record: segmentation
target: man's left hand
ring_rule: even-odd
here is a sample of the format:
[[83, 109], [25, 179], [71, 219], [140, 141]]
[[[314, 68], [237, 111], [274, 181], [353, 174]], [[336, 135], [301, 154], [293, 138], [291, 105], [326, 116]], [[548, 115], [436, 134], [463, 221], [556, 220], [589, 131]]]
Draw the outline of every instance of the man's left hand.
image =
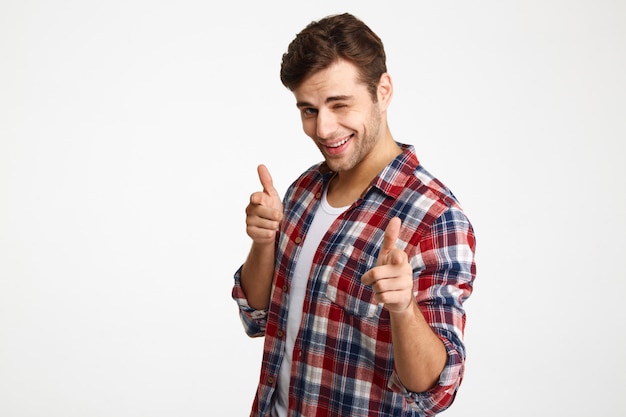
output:
[[408, 261], [408, 256], [404, 251], [396, 246], [396, 242], [398, 238], [401, 225], [401, 221], [398, 217], [394, 217], [389, 223], [384, 233], [383, 243], [378, 256], [377, 266], [366, 272], [362, 277], [362, 283], [366, 285], [371, 285], [377, 301], [384, 304], [384, 308], [391, 312], [403, 312], [414, 302], [413, 289], [413, 279], [412, 268]]

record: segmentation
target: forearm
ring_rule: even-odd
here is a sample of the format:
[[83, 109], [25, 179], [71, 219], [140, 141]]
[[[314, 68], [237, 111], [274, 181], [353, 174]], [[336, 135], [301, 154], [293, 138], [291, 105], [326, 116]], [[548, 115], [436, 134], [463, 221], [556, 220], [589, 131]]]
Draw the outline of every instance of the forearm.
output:
[[250, 251], [241, 271], [241, 286], [246, 296], [249, 306], [256, 309], [260, 310], [268, 308], [271, 291], [271, 285], [274, 273], [275, 257], [275, 249], [274, 244], [262, 244], [253, 243]]
[[399, 378], [407, 389], [413, 392], [424, 392], [436, 385], [447, 361], [447, 354], [444, 344], [427, 323], [417, 304], [413, 302], [410, 307], [402, 312], [390, 313], [395, 368]]

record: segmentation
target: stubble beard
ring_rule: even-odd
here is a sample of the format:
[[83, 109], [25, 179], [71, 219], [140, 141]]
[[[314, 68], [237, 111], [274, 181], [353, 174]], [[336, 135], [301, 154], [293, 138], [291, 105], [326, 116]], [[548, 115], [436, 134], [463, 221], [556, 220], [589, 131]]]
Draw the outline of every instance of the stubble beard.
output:
[[358, 165], [372, 152], [380, 138], [381, 132], [381, 118], [373, 105], [370, 118], [363, 131], [363, 137], [356, 132], [351, 141], [352, 152], [345, 161], [343, 159], [339, 160], [330, 158], [323, 153], [327, 166], [334, 172], [341, 172], [350, 171]]

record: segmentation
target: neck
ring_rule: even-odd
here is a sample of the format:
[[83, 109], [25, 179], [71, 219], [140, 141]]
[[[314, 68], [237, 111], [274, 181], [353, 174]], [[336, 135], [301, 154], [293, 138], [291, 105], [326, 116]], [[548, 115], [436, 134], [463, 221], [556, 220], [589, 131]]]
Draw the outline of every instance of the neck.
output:
[[349, 171], [338, 172], [329, 185], [328, 196], [329, 205], [336, 207], [342, 207], [351, 204], [363, 195], [369, 188], [372, 182], [381, 171], [403, 151], [389, 134], [388, 139], [375, 149], [359, 164]]

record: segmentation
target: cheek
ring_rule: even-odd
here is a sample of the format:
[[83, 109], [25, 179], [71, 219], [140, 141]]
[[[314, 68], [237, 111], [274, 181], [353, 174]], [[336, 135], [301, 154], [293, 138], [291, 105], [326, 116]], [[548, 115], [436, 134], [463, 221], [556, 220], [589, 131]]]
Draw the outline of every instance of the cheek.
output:
[[302, 127], [305, 134], [313, 139], [316, 135], [316, 124], [314, 120], [308, 119], [302, 119]]

